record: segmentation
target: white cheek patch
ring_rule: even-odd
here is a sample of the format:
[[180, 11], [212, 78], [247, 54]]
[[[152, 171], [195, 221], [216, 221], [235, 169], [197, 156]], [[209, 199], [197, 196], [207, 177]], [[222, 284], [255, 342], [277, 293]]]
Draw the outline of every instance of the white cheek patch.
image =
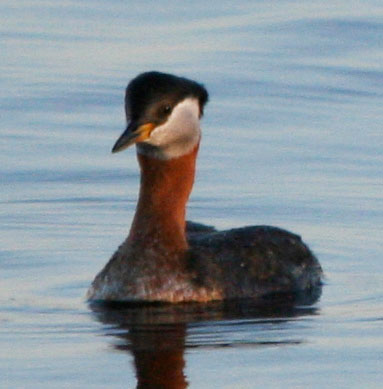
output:
[[162, 159], [170, 159], [179, 157], [186, 154], [192, 150], [200, 140], [201, 132], [199, 118], [199, 103], [197, 99], [193, 98], [187, 98], [175, 106], [167, 121], [162, 125], [157, 127], [153, 130], [149, 139], [144, 142], [156, 148], [148, 148], [143, 145], [137, 144], [137, 149], [140, 154], [149, 154], [154, 157]]

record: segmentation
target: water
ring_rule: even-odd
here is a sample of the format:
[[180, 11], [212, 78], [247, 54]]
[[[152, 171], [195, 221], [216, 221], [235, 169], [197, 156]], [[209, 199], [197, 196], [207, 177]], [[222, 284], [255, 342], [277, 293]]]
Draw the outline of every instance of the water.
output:
[[[372, 388], [381, 387], [383, 347], [382, 178], [383, 8], [380, 1], [297, 2], [293, 1], [192, 2], [86, 1], [3, 1], [1, 5], [0, 96], [1, 137], [0, 170], [1, 181], [0, 234], [0, 386], [6, 388], [121, 388], [135, 388], [138, 378], [154, 382], [153, 369], [157, 369], [156, 377], [172, 387], [207, 388], [301, 387]], [[137, 196], [138, 171], [133, 150], [112, 157], [110, 149], [124, 127], [123, 98], [125, 84], [139, 72], [154, 69], [184, 75], [205, 83], [211, 97], [203, 123], [204, 136], [198, 164], [198, 176], [187, 213], [190, 219], [224, 228], [249, 224], [273, 224], [300, 233], [320, 258], [327, 277], [321, 298], [314, 305], [260, 307], [251, 304], [138, 308], [107, 310], [89, 307], [83, 299], [88, 285], [128, 232]]]

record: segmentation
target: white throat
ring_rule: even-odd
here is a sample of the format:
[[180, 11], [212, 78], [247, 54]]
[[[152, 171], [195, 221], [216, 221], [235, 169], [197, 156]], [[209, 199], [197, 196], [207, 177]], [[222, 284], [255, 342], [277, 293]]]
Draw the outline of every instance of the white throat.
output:
[[155, 128], [152, 132], [149, 139], [144, 142], [137, 144], [137, 153], [147, 155], [160, 159], [173, 159], [189, 153], [198, 143], [201, 137], [200, 122], [200, 114], [199, 101], [194, 98], [186, 98], [175, 106], [172, 112], [165, 123]]

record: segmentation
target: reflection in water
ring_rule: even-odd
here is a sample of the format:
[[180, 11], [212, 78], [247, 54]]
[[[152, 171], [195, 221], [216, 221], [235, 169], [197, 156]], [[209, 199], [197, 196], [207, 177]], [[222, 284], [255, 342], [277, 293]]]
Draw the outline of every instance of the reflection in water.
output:
[[137, 388], [183, 388], [187, 387], [187, 382], [183, 370], [185, 363], [184, 358], [185, 324], [175, 324], [165, 330], [160, 327], [156, 327], [145, 330], [138, 328], [132, 327], [130, 339], [131, 339], [136, 371], [138, 382]]
[[[137, 380], [137, 388], [158, 388], [175, 389], [186, 388], [188, 385], [184, 370], [185, 365], [184, 350], [189, 347], [212, 347], [243, 346], [260, 347], [272, 344], [284, 345], [301, 343], [303, 341], [279, 338], [269, 341], [265, 341], [264, 337], [257, 338], [257, 328], [263, 328], [266, 323], [270, 325], [279, 325], [288, 324], [292, 318], [317, 314], [317, 308], [307, 306], [319, 298], [320, 290], [316, 290], [314, 294], [305, 296], [303, 300], [274, 298], [260, 303], [245, 301], [221, 302], [205, 304], [149, 305], [108, 305], [92, 304], [91, 307], [96, 318], [101, 322], [108, 325], [105, 329], [105, 334], [114, 336], [120, 340], [114, 345], [115, 349], [129, 352], [133, 354]], [[241, 334], [241, 341], [236, 341], [232, 335], [241, 329], [242, 324], [250, 324], [249, 333]], [[204, 331], [203, 341], [193, 339], [188, 333], [188, 328], [192, 328], [194, 332], [200, 329]], [[230, 327], [223, 339], [217, 341], [216, 333], [223, 327]]]

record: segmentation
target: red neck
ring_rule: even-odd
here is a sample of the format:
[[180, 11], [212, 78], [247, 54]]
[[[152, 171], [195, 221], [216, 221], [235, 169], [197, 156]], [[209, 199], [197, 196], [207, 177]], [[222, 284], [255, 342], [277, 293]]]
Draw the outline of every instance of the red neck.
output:
[[161, 160], [137, 153], [141, 171], [141, 181], [139, 198], [129, 237], [131, 243], [147, 246], [153, 245], [157, 247], [160, 242], [162, 247], [174, 250], [185, 250], [187, 246], [185, 231], [185, 208], [194, 182], [196, 157], [198, 152], [199, 144], [189, 154], [169, 160]]

